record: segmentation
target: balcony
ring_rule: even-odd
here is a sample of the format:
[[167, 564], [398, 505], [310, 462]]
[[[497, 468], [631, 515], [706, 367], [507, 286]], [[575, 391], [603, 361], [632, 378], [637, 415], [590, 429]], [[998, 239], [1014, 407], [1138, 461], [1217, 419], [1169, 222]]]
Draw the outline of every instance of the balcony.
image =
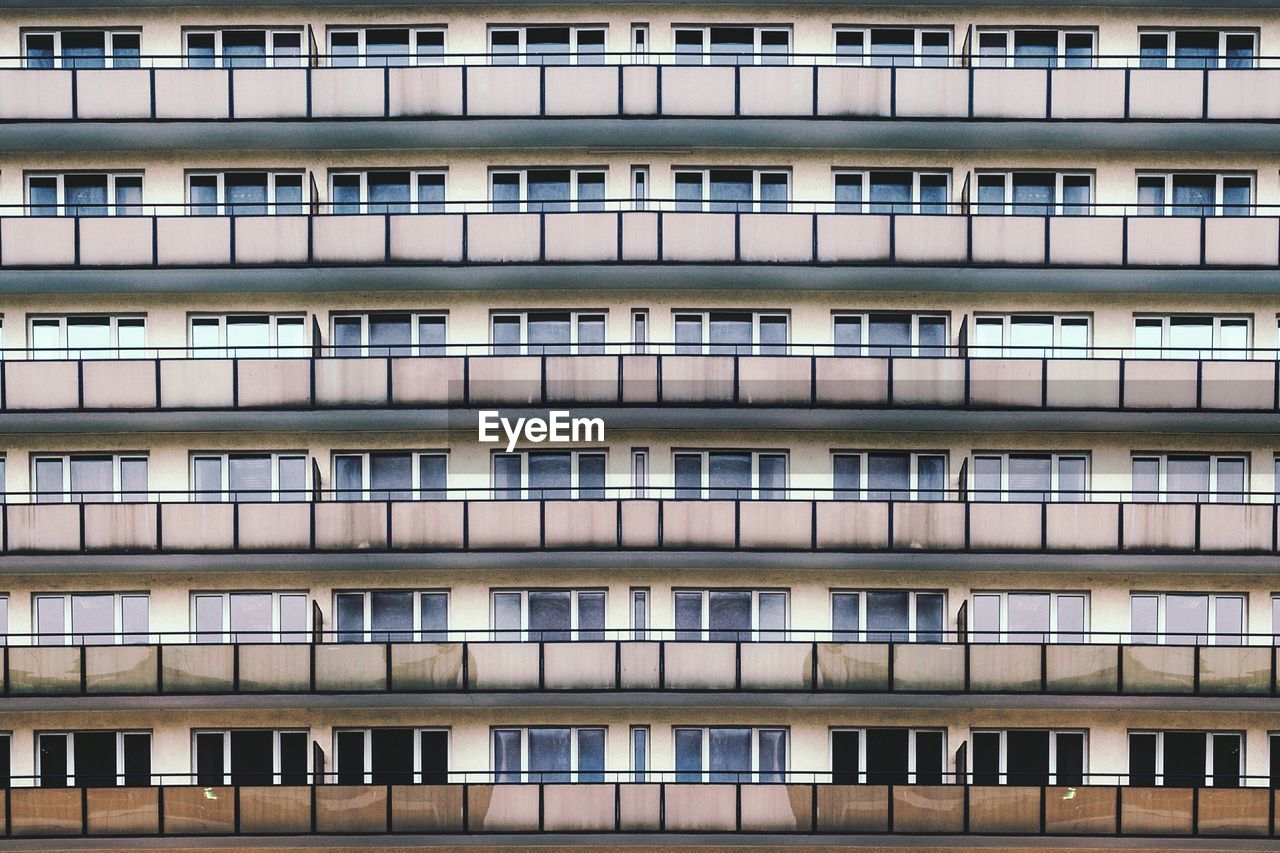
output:
[[[1261, 839], [1276, 835], [1274, 800], [1280, 793], [1263, 788], [1137, 788], [1100, 784], [1067, 787], [931, 785], [830, 784], [830, 774], [791, 773], [794, 778], [822, 778], [820, 782], [763, 783], [613, 782], [583, 783], [532, 783], [452, 782], [445, 784], [194, 787], [177, 782], [158, 787], [54, 788], [15, 787], [8, 792], [3, 831], [14, 839], [92, 837], [105, 846], [121, 846], [142, 836], [381, 835], [499, 834], [517, 836], [551, 833], [660, 835], [666, 833], [748, 833], [783, 836], [814, 833], [836, 837], [903, 834], [970, 837], [1005, 846], [991, 836], [1111, 837]], [[651, 772], [654, 780], [675, 775]]]
[[669, 54], [595, 54], [584, 65], [499, 65], [520, 57], [450, 54], [429, 65], [357, 68], [330, 67], [331, 57], [312, 55], [306, 67], [185, 68], [183, 57], [141, 56], [138, 68], [30, 69], [20, 57], [0, 58], [0, 89], [17, 93], [0, 104], [0, 139], [11, 149], [35, 145], [36, 138], [61, 150], [91, 150], [117, 145], [146, 150], [244, 147], [267, 138], [276, 147], [293, 150], [405, 146], [490, 147], [499, 121], [507, 144], [519, 147], [687, 144], [691, 138], [713, 146], [749, 148], [774, 144], [778, 133], [801, 131], [819, 147], [968, 149], [1037, 148], [1269, 150], [1271, 135], [1260, 123], [1280, 118], [1280, 107], [1269, 94], [1277, 84], [1280, 60], [1258, 57], [1252, 69], [1151, 69], [1132, 56], [1097, 56], [1094, 68], [979, 68], [971, 55], [927, 58], [947, 67], [876, 67], [845, 64], [847, 57], [798, 53], [783, 58], [787, 65], [762, 64], [748, 55], [739, 66], [677, 64], [688, 58]]
[[[868, 694], [908, 696], [981, 695], [1036, 697], [1046, 707], [1059, 707], [1069, 697], [1140, 697], [1201, 697], [1273, 701], [1279, 691], [1274, 636], [1232, 636], [1233, 645], [1185, 645], [1143, 644], [1124, 634], [1094, 634], [1060, 642], [1032, 641], [1020, 636], [998, 644], [947, 631], [920, 637], [866, 635], [853, 641], [832, 632], [795, 630], [738, 641], [687, 638], [686, 632], [648, 629], [640, 640], [630, 631], [602, 631], [573, 641], [503, 640], [486, 630], [447, 632], [447, 639], [436, 640], [407, 632], [354, 642], [317, 629], [310, 643], [297, 635], [245, 635], [230, 642], [202, 642], [190, 633], [114, 638], [123, 645], [20, 645], [24, 638], [11, 635], [4, 655], [3, 694], [13, 700], [116, 696], [225, 697], [254, 694], [347, 694], [358, 705], [362, 695], [412, 694], [429, 703], [424, 694], [558, 694], [655, 692], [694, 695], [704, 705], [730, 694], [805, 694], [811, 697]], [[55, 705], [64, 709], [77, 706], [66, 700]]]
[[133, 208], [112, 216], [31, 216], [20, 207], [0, 210], [0, 287], [27, 292], [69, 292], [346, 290], [356, 285], [389, 289], [483, 289], [512, 286], [559, 289], [598, 288], [606, 278], [612, 287], [766, 289], [998, 291], [1031, 287], [1064, 292], [1116, 291], [1117, 287], [1179, 293], [1191, 286], [1234, 292], [1265, 292], [1280, 263], [1280, 211], [1259, 207], [1247, 216], [1140, 216], [1136, 207], [1098, 208], [1088, 215], [978, 215], [964, 205], [940, 205], [937, 213], [845, 213], [829, 201], [783, 203], [779, 212], [689, 212], [668, 201], [609, 200], [590, 212], [494, 212], [489, 202], [450, 202], [439, 213], [327, 213], [188, 217], [181, 205]]
[[1042, 350], [981, 352], [971, 347], [902, 348], [902, 354], [876, 354], [876, 348], [855, 348], [852, 355], [831, 344], [789, 344], [776, 353], [764, 348], [707, 348], [707, 354], [687, 354], [685, 345], [603, 344], [572, 354], [500, 355], [488, 344], [453, 344], [424, 350], [320, 346], [292, 351], [151, 349], [113, 353], [120, 358], [70, 351], [6, 351], [0, 359], [0, 420], [15, 429], [45, 432], [196, 426], [358, 428], [403, 423], [418, 428], [475, 428], [478, 408], [570, 408], [605, 413], [612, 428], [661, 426], [681, 418], [692, 426], [762, 426], [770, 416], [785, 427], [793, 410], [805, 410], [816, 427], [840, 424], [850, 409], [887, 427], [990, 428], [998, 412], [1022, 428], [1268, 432], [1280, 404], [1280, 362], [1275, 351], [1156, 353], [1103, 348], [1047, 354]]

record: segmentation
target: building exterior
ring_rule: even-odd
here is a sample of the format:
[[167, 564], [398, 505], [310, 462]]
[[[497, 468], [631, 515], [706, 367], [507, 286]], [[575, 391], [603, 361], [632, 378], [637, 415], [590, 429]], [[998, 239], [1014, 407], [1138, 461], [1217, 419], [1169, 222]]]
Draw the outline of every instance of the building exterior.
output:
[[[355, 3], [0, 1], [0, 478], [0, 635], [5, 635], [0, 711], [1, 849], [737, 846], [1280, 849], [1280, 579], [1280, 6], [1272, 0], [862, 3], [451, 2], [424, 7]], [[480, 439], [481, 413], [544, 419], [551, 410], [604, 425], [571, 441]]]

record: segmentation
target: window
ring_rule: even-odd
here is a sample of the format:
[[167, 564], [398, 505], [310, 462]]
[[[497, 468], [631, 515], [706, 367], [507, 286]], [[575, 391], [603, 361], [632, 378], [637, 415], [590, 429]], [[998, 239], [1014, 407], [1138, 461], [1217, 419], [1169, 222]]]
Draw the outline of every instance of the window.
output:
[[901, 501], [906, 500], [939, 501], [946, 499], [947, 477], [946, 454], [930, 452], [865, 451], [840, 451], [832, 454], [833, 476], [833, 497], [837, 500]]
[[1201, 645], [1239, 646], [1243, 643], [1246, 621], [1246, 594], [1164, 593], [1132, 593], [1131, 598], [1131, 642], [1136, 644]]
[[272, 729], [234, 729], [214, 731], [198, 730], [193, 732], [195, 785], [209, 787], [227, 785], [243, 786], [304, 785], [309, 783], [308, 760], [308, 732]]
[[9, 597], [6, 595], [0, 595], [0, 644], [7, 644], [7, 638], [9, 635]]
[[771, 313], [755, 311], [708, 311], [695, 313], [680, 311], [673, 314], [677, 354], [783, 355], [787, 353], [789, 318], [788, 313]]
[[578, 591], [572, 590], [537, 589], [496, 591], [491, 593], [493, 636], [495, 640], [513, 642], [535, 642], [600, 641], [604, 639], [605, 621], [605, 592], [601, 590]]
[[642, 355], [647, 353], [647, 345], [649, 341], [649, 313], [647, 309], [632, 309], [632, 332], [633, 354]]
[[1242, 781], [1243, 767], [1243, 736], [1239, 733], [1229, 732], [1179, 731], [1131, 731], [1128, 736], [1129, 756], [1129, 785], [1136, 787], [1166, 786], [1171, 787], [1239, 787]]
[[492, 65], [569, 65], [604, 65], [605, 29], [601, 27], [575, 26], [562, 25], [558, 26], [513, 26], [491, 27], [488, 32]]
[[301, 357], [308, 356], [313, 352], [307, 342], [306, 320], [304, 316], [261, 314], [228, 314], [224, 315], [192, 315], [189, 320], [190, 357], [219, 358], [226, 357], [239, 358]]
[[1139, 34], [1140, 68], [1254, 68], [1257, 56], [1257, 33], [1252, 31], [1214, 30], [1141, 30]]
[[[631, 614], [632, 640], [643, 641], [647, 639], [650, 619], [650, 592], [648, 588], [631, 588]], [[0, 625], [0, 631], [4, 627]], [[1275, 601], [1280, 602], [1280, 598]], [[0, 607], [5, 607], [3, 603]]]
[[[632, 472], [633, 498], [646, 498], [648, 494], [649, 460], [649, 453], [647, 448], [632, 448]], [[0, 466], [2, 466], [2, 460], [0, 460]]]
[[0, 791], [12, 787], [12, 749], [11, 745], [12, 739], [11, 733], [5, 732], [0, 732]]
[[649, 186], [650, 174], [648, 166], [632, 166], [632, 199], [635, 210], [643, 211], [647, 209], [647, 204], [650, 194]]
[[492, 212], [596, 212], [605, 210], [605, 171], [600, 168], [564, 168], [560, 169], [495, 169], [490, 172], [490, 198]]
[[26, 175], [26, 190], [28, 213], [35, 216], [69, 216], [142, 215], [142, 173], [92, 173], [68, 172], [55, 174], [39, 173]]
[[307, 500], [307, 456], [303, 453], [254, 452], [250, 453], [192, 453], [191, 464], [192, 499], [196, 502], [267, 502], [271, 501], [298, 502]]
[[785, 212], [789, 209], [790, 189], [790, 171], [782, 169], [771, 170], [742, 168], [736, 169], [696, 169], [680, 168], [674, 170], [675, 190], [675, 207], [676, 211], [745, 212]]
[[1042, 502], [1082, 502], [1087, 498], [1088, 478], [1088, 454], [1082, 453], [975, 453], [973, 459], [972, 488], [971, 499], [975, 501]]
[[1134, 320], [1134, 336], [1135, 356], [1139, 358], [1244, 359], [1249, 356], [1251, 317], [1195, 316], [1161, 316], [1137, 316]]
[[834, 173], [834, 208], [837, 213], [908, 214], [944, 214], [948, 212], [950, 174], [945, 172], [927, 172], [903, 170], [852, 170], [842, 169]]
[[936, 729], [872, 728], [868, 729], [836, 729], [831, 732], [831, 759], [832, 781], [837, 784], [866, 784], [885, 785], [924, 784], [939, 785], [944, 783], [946, 731]]
[[722, 727], [675, 727], [674, 732], [676, 782], [748, 783], [786, 782], [788, 769], [787, 728]]
[[1135, 502], [1243, 503], [1248, 492], [1247, 459], [1244, 455], [1192, 454], [1183, 455], [1163, 454], [1135, 454], [1132, 459], [1132, 488], [1131, 499]]
[[983, 29], [978, 32], [978, 57], [975, 63], [978, 67], [1007, 67], [1030, 68], [1088, 68], [1093, 66], [1096, 53], [1096, 30], [1028, 29]]
[[649, 24], [632, 24], [631, 28], [632, 38], [632, 61], [638, 63], [648, 62], [650, 40]]
[[37, 732], [36, 773], [40, 787], [101, 787], [120, 786], [139, 787], [152, 785], [151, 766], [151, 734], [147, 732], [119, 731], [78, 731], [74, 732]]
[[674, 592], [676, 640], [723, 642], [782, 641], [786, 639], [788, 624], [788, 593], [781, 590], [756, 590], [722, 589], [718, 590], [678, 590]]
[[63, 29], [56, 30], [22, 31], [23, 67], [35, 69], [66, 68], [70, 69], [121, 68], [140, 68], [140, 30]]
[[34, 359], [105, 359], [146, 357], [146, 318], [141, 316], [91, 315], [72, 315], [68, 316], [37, 316], [29, 318], [29, 342]]
[[183, 33], [186, 63], [188, 68], [215, 68], [302, 67], [302, 31], [297, 28], [243, 29], [202, 29], [187, 29]]
[[304, 592], [238, 591], [234, 592], [192, 592], [192, 623], [195, 627], [194, 641], [198, 643], [304, 643], [309, 640], [309, 595]]
[[373, 27], [345, 28], [329, 29], [329, 62], [332, 67], [349, 67], [362, 66], [375, 67], [443, 64], [445, 52], [445, 30], [440, 28], [398, 27]]
[[968, 355], [976, 357], [1048, 358], [1052, 357], [1083, 358], [1090, 355], [1090, 320], [1089, 316], [1008, 314], [1004, 315], [975, 315], [973, 333]]
[[335, 452], [333, 456], [333, 481], [337, 501], [372, 500], [376, 501], [431, 500], [447, 500], [447, 481], [448, 455], [446, 451], [416, 452]]
[[978, 172], [977, 177], [977, 213], [981, 215], [999, 215], [1008, 214], [1024, 216], [1086, 215], [1092, 212], [1092, 174], [1082, 173], [1012, 171], [1014, 172]]
[[582, 311], [529, 311], [493, 313], [490, 318], [492, 353], [497, 355], [604, 354], [606, 333], [606, 315], [602, 310]]
[[943, 641], [945, 616], [945, 593], [938, 591], [879, 590], [851, 591], [832, 591], [831, 599], [833, 638], [834, 642], [871, 642], [878, 643], [925, 642], [934, 643]]
[[872, 27], [842, 28], [834, 30], [836, 63], [848, 65], [944, 67], [950, 64], [952, 31], [946, 29]]
[[726, 450], [722, 451], [683, 451], [674, 453], [675, 483], [675, 498], [680, 499], [740, 500], [745, 499], [781, 500], [786, 498], [788, 483], [788, 457], [785, 451]]
[[677, 64], [744, 65], [784, 65], [789, 63], [791, 33], [790, 28], [780, 27], [731, 26], [680, 26], [673, 29]]
[[445, 213], [445, 173], [440, 171], [368, 170], [356, 172], [334, 172], [330, 174], [331, 212], [335, 214], [382, 214]]
[[341, 591], [335, 593], [334, 604], [338, 642], [446, 642], [448, 638], [448, 621], [449, 601], [447, 591], [370, 590], [366, 591]]
[[450, 746], [448, 729], [372, 728], [368, 729], [336, 729], [334, 733], [334, 769], [338, 785], [368, 785], [444, 784], [449, 780]]
[[631, 731], [631, 748], [630, 761], [632, 773], [631, 781], [637, 783], [646, 783], [650, 764], [650, 731], [648, 726], [632, 726]]
[[375, 357], [416, 355], [423, 356], [442, 356], [446, 354], [447, 316], [441, 313], [370, 313], [333, 315], [332, 320], [333, 354], [338, 357], [371, 356]]
[[541, 727], [497, 728], [492, 729], [493, 749], [493, 770], [496, 782], [564, 783], [571, 782], [604, 782], [604, 775], [606, 730], [601, 727]]
[[188, 212], [192, 215], [299, 215], [303, 213], [303, 176], [301, 172], [235, 171], [237, 172], [187, 173], [187, 194]]
[[837, 356], [902, 356], [943, 357], [948, 353], [948, 319], [947, 315], [898, 313], [861, 313], [839, 312], [833, 316], [834, 351]]
[[1087, 773], [1086, 732], [1078, 730], [1002, 729], [972, 732], [972, 784], [984, 786], [1001, 785], [1028, 786], [1079, 786], [1084, 784]]
[[63, 455], [41, 455], [33, 455], [33, 480], [35, 484], [35, 500], [39, 503], [87, 503], [148, 501], [147, 457], [142, 455], [107, 454]]
[[71, 594], [38, 594], [33, 597], [33, 619], [39, 645], [89, 645], [144, 644], [149, 642], [149, 599], [146, 593], [75, 593]]
[[974, 592], [972, 599], [972, 641], [976, 643], [1083, 643], [1087, 641], [1088, 611], [1088, 592], [1038, 592], [1030, 591], [1008, 592]]
[[1209, 173], [1172, 173], [1156, 174], [1140, 172], [1137, 177], [1138, 216], [1241, 216], [1253, 214], [1253, 174]]
[[534, 500], [601, 499], [605, 498], [605, 453], [592, 451], [531, 451], [492, 454], [492, 478], [494, 497], [501, 500], [530, 499]]

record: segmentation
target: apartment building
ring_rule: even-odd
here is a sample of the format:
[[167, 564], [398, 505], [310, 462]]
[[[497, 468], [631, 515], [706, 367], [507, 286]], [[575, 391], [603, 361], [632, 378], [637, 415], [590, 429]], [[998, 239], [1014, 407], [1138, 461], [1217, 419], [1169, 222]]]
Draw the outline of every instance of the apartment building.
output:
[[[1272, 0], [1169, 2], [814, 3], [452, 2], [426, 7], [350, 3], [14, 0], [0, 8], [0, 778], [0, 850], [754, 846], [1278, 850], [1280, 790], [1280, 5]], [[553, 410], [604, 425], [562, 444], [535, 433], [482, 441], [482, 414], [546, 419]]]

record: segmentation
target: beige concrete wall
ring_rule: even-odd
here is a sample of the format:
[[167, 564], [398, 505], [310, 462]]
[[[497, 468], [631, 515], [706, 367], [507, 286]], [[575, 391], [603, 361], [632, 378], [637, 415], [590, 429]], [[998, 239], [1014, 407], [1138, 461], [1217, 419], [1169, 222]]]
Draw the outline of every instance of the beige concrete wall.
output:
[[393, 7], [315, 9], [305, 7], [262, 9], [96, 9], [87, 14], [74, 12], [7, 12], [0, 20], [0, 55], [18, 55], [20, 28], [94, 25], [142, 28], [144, 54], [179, 55], [183, 27], [246, 26], [313, 27], [320, 43], [328, 27], [366, 24], [445, 27], [449, 53], [486, 53], [488, 26], [555, 23], [606, 26], [606, 51], [623, 53], [631, 49], [630, 25], [649, 24], [652, 51], [672, 51], [674, 26], [724, 23], [744, 25], [783, 25], [792, 27], [794, 52], [828, 54], [834, 51], [833, 27], [883, 24], [951, 27], [958, 53], [967, 28], [1041, 26], [1097, 28], [1099, 52], [1108, 55], [1135, 55], [1139, 27], [1243, 27], [1259, 29], [1262, 53], [1275, 55], [1274, 44], [1280, 42], [1280, 21], [1273, 10], [1159, 9], [1009, 9], [989, 8], [937, 9], [853, 8], [849, 9], [748, 6], [695, 7], [687, 10], [666, 5], [601, 5], [587, 9], [549, 4], [529, 9], [510, 9], [499, 7], [408, 9]]
[[950, 341], [954, 342], [962, 322], [967, 316], [972, 342], [974, 315], [994, 313], [1053, 313], [1089, 316], [1093, 346], [1108, 348], [1133, 347], [1135, 314], [1215, 314], [1250, 318], [1252, 346], [1266, 351], [1280, 347], [1277, 331], [1280, 298], [1265, 295], [1189, 294], [1176, 295], [1000, 293], [978, 294], [870, 292], [866, 293], [681, 291], [675, 293], [611, 289], [606, 278], [599, 289], [590, 293], [545, 291], [384, 293], [115, 295], [0, 295], [4, 349], [27, 348], [30, 316], [95, 313], [146, 315], [146, 345], [161, 348], [189, 347], [188, 320], [191, 314], [262, 312], [316, 315], [323, 344], [331, 341], [331, 315], [337, 313], [395, 311], [447, 312], [447, 341], [451, 344], [487, 344], [490, 340], [490, 314], [496, 310], [553, 309], [605, 311], [607, 342], [632, 342], [631, 311], [649, 311], [649, 342], [674, 342], [673, 313], [686, 310], [744, 309], [788, 313], [791, 344], [832, 344], [834, 312], [893, 311], [940, 313], [948, 316]]
[[221, 711], [101, 712], [91, 716], [75, 712], [44, 712], [38, 716], [0, 713], [0, 725], [12, 725], [13, 776], [26, 776], [34, 773], [34, 732], [116, 728], [152, 731], [153, 773], [190, 773], [192, 765], [192, 729], [239, 727], [306, 728], [325, 751], [328, 770], [332, 770], [333, 728], [379, 726], [449, 727], [451, 735], [451, 770], [487, 772], [492, 766], [490, 731], [493, 726], [583, 725], [606, 726], [606, 771], [629, 771], [628, 739], [631, 725], [649, 725], [651, 730], [651, 770], [674, 770], [673, 727], [688, 725], [786, 726], [790, 732], [788, 767], [797, 774], [830, 769], [830, 729], [846, 727], [913, 727], [946, 729], [947, 770], [955, 772], [954, 753], [975, 728], [1062, 728], [1088, 731], [1088, 767], [1098, 784], [1116, 783], [1106, 775], [1127, 773], [1127, 730], [1163, 729], [1245, 731], [1245, 774], [1268, 775], [1267, 727], [1275, 718], [1267, 714], [1222, 714], [1162, 712], [1084, 715], [1077, 711], [951, 711], [850, 709], [842, 711], [815, 710], [796, 707], [784, 710], [671, 710], [629, 711], [578, 709], [470, 709], [464, 714], [427, 709], [399, 709], [342, 712], [323, 710], [237, 711], [233, 719]]

